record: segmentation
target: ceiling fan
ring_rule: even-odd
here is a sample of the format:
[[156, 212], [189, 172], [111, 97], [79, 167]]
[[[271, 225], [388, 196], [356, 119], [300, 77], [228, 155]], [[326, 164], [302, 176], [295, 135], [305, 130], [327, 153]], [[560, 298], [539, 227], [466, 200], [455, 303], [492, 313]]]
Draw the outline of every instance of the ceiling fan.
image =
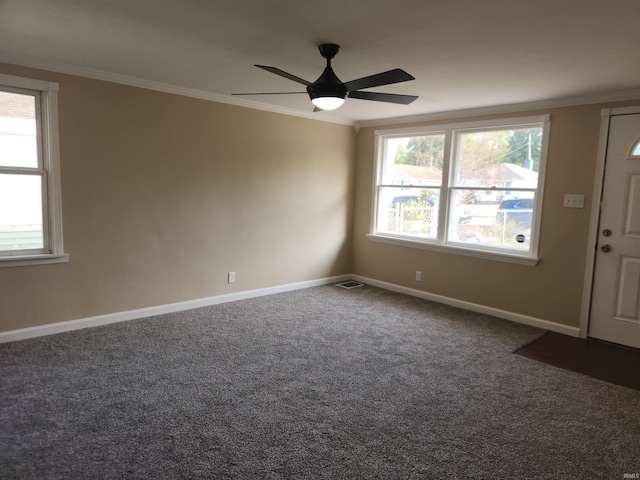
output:
[[232, 95], [265, 95], [298, 94], [307, 93], [315, 107], [314, 111], [336, 109], [344, 103], [346, 97], [350, 98], [408, 105], [419, 97], [418, 96], [362, 91], [363, 89], [414, 80], [413, 76], [399, 68], [354, 80], [343, 82], [336, 76], [331, 66], [331, 61], [337, 54], [340, 47], [335, 44], [323, 44], [319, 46], [320, 53], [327, 61], [327, 65], [322, 74], [315, 82], [310, 82], [275, 67], [260, 65], [255, 66], [272, 73], [306, 86], [306, 92], [239, 93]]

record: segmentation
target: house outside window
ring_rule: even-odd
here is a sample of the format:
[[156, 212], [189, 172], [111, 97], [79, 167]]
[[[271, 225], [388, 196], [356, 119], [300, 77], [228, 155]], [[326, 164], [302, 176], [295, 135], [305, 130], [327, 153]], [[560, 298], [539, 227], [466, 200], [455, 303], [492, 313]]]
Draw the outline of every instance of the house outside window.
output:
[[68, 257], [63, 252], [61, 215], [58, 146], [57, 109], [57, 84], [49, 82], [0, 74], [0, 267], [65, 262]]
[[542, 116], [403, 129], [376, 131], [376, 163], [371, 240], [529, 264], [536, 264], [545, 165], [550, 117]]

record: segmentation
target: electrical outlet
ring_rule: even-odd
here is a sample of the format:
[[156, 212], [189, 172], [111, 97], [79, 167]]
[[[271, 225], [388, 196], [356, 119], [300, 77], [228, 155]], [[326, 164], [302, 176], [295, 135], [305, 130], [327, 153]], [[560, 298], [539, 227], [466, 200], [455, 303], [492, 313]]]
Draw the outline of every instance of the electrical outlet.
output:
[[421, 281], [422, 277], [422, 275], [421, 271], [416, 271], [415, 276], [416, 281]]
[[566, 194], [564, 197], [564, 202], [563, 206], [567, 208], [584, 208], [584, 204], [585, 196], [577, 194]]
[[229, 272], [228, 275], [228, 283], [235, 283], [236, 279], [236, 275], [235, 272]]

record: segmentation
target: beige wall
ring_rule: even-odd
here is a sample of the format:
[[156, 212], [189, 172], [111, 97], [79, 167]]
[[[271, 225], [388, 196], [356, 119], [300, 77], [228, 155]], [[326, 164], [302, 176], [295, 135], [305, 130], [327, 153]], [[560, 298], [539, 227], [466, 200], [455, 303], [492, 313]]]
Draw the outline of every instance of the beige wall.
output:
[[[351, 267], [350, 234], [356, 133], [352, 127], [287, 116], [77, 77], [0, 65], [0, 72], [59, 82], [60, 153], [65, 251], [70, 254], [69, 264], [0, 268], [0, 332], [50, 323], [349, 273]], [[237, 284], [227, 284], [228, 271], [236, 271]]]
[[[591, 105], [499, 116], [504, 117], [551, 113], [551, 126], [539, 248], [540, 263], [534, 267], [372, 242], [366, 238], [370, 225], [374, 154], [374, 130], [385, 127], [365, 128], [359, 131], [357, 145], [356, 190], [354, 218], [353, 273], [430, 293], [504, 310], [573, 327], [579, 326], [592, 197], [602, 108], [610, 105]], [[562, 208], [564, 194], [586, 194], [585, 209]], [[415, 281], [415, 270], [422, 271], [422, 282]], [[471, 119], [452, 119], [447, 122], [483, 119], [478, 117]]]
[[[601, 109], [622, 104], [581, 106], [520, 113], [501, 117], [551, 113], [551, 127], [539, 252], [542, 261], [534, 267], [372, 242], [366, 238], [370, 225], [374, 153], [373, 128], [362, 128], [356, 136], [353, 128], [200, 100], [88, 79], [0, 64], [0, 72], [60, 82], [61, 170], [65, 249], [70, 255], [69, 264], [0, 268], [0, 331], [4, 331], [348, 273], [352, 273], [448, 297], [575, 327], [579, 322]], [[569, 193], [586, 194], [585, 209], [562, 208], [563, 195]], [[230, 285], [225, 282], [229, 271], [237, 271], [237, 283]], [[423, 281], [414, 281], [415, 270], [423, 271]]]

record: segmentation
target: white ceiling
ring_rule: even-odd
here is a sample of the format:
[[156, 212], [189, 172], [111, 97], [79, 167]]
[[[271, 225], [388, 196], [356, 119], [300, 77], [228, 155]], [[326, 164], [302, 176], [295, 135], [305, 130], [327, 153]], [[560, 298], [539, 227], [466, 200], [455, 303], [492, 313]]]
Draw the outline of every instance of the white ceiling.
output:
[[305, 113], [313, 109], [307, 95], [231, 97], [230, 93], [255, 92], [305, 91], [303, 86], [254, 67], [254, 63], [276, 67], [313, 82], [326, 65], [316, 47], [322, 43], [337, 43], [342, 47], [332, 66], [343, 82], [399, 67], [413, 75], [417, 80], [370, 90], [421, 96], [409, 106], [350, 99], [330, 115], [348, 121], [363, 121], [514, 104], [596, 98], [640, 98], [640, 0], [273, 0], [0, 0], [0, 61], [70, 72], [84, 72], [89, 76], [114, 75], [200, 91], [231, 102], [254, 102]]

